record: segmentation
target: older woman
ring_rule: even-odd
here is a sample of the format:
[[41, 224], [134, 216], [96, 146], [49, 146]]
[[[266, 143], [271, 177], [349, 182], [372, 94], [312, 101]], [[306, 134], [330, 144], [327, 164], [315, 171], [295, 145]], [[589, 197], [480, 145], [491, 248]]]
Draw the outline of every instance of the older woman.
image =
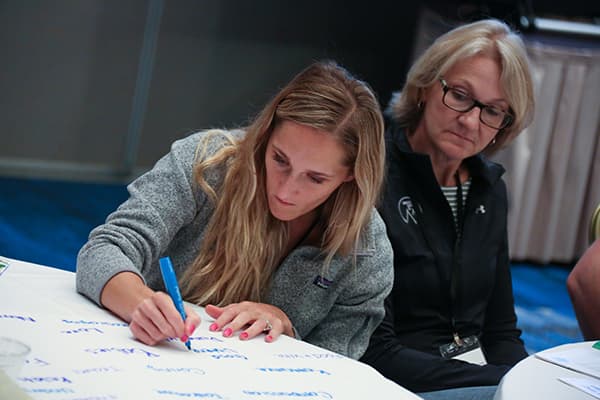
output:
[[[427, 398], [490, 398], [503, 374], [512, 366], [527, 355], [516, 324], [510, 272], [507, 238], [507, 195], [502, 176], [505, 169], [484, 157], [512, 141], [531, 121], [534, 105], [532, 82], [524, 46], [520, 38], [505, 24], [496, 20], [482, 20], [456, 28], [438, 38], [411, 67], [403, 91], [394, 95], [389, 108], [390, 125], [387, 130], [387, 151], [388, 173], [381, 212], [394, 250], [395, 280], [393, 291], [386, 301], [386, 317], [373, 336], [368, 350], [363, 359], [389, 378]], [[472, 387], [459, 390], [443, 390], [460, 387]]]

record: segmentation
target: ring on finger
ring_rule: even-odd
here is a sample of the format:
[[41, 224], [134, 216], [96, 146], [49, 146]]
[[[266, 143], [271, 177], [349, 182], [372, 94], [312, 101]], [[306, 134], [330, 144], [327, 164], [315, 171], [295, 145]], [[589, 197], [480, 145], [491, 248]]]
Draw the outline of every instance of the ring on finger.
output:
[[263, 330], [263, 332], [267, 332], [273, 329], [273, 327], [269, 320], [267, 319], [265, 319], [265, 326]]

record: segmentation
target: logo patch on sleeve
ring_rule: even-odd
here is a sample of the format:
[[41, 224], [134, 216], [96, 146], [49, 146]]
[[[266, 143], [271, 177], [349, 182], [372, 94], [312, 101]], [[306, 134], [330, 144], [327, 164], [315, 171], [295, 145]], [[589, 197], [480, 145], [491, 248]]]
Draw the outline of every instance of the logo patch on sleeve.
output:
[[313, 281], [313, 285], [314, 284], [324, 289], [328, 289], [333, 282], [333, 281], [327, 279], [319, 275], [317, 275]]

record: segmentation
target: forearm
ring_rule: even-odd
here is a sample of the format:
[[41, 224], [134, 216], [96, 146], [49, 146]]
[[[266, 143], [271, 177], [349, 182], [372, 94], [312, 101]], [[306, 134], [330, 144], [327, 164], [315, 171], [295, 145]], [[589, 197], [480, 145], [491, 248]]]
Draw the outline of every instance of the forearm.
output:
[[568, 290], [583, 337], [587, 340], [594, 340], [600, 338], [600, 319], [596, 318], [600, 309], [600, 289], [594, 287], [600, 280], [600, 279], [587, 281], [579, 279], [572, 274], [567, 281]]
[[102, 291], [100, 300], [102, 305], [127, 322], [131, 321], [131, 316], [135, 308], [144, 300], [152, 296], [154, 291], [145, 285], [143, 281], [137, 274], [125, 271], [116, 275], [109, 280]]
[[451, 360], [427, 353], [405, 347], [396, 340], [391, 340], [387, 338], [379, 341], [374, 338], [368, 353], [360, 360], [371, 365], [389, 379], [412, 391], [421, 392], [447, 389], [455, 387], [478, 386], [496, 385], [509, 368], [508, 366], [487, 365], [481, 366], [457, 360]]
[[569, 275], [567, 282], [567, 287], [579, 324], [581, 330], [585, 339], [589, 340], [598, 339], [600, 336], [600, 320], [597, 316], [600, 309], [600, 238], [589, 247], [579, 260]]

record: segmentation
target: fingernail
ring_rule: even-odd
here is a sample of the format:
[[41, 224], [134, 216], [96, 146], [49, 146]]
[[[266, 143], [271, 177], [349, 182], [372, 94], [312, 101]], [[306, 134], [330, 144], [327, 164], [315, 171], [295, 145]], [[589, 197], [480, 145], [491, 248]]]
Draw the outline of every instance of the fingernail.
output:
[[273, 341], [273, 337], [271, 335], [267, 335], [265, 338], [265, 341], [269, 343]]
[[194, 326], [196, 325], [192, 325], [189, 327], [189, 331], [187, 333], [189, 337], [190, 334], [191, 336], [194, 331], [196, 327]]
[[230, 337], [232, 335], [233, 331], [231, 328], [227, 328], [223, 333], [223, 336], [228, 337]]
[[243, 340], [244, 340], [248, 339], [248, 335], [249, 336], [247, 332], [242, 332], [240, 335], [240, 339]]
[[182, 342], [187, 342], [189, 338], [187, 335], [182, 336], [180, 339]]
[[218, 324], [214, 323], [213, 323], [209, 326], [209, 330], [211, 331], [215, 331], [219, 329], [219, 328]]

